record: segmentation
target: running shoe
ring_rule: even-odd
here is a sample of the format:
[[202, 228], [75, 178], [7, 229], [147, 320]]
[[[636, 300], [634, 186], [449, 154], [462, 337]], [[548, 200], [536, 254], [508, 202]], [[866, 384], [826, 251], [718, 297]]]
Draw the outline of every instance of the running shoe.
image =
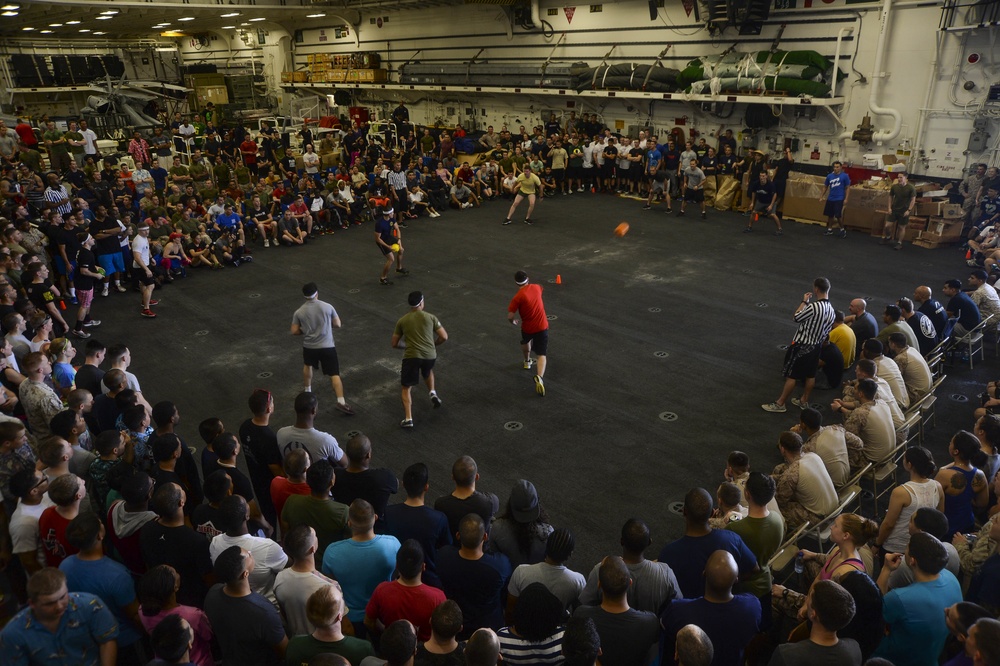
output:
[[523, 369], [528, 370], [532, 368], [534, 364], [534, 360], [529, 358], [523, 362]]
[[777, 413], [783, 413], [787, 411], [786, 407], [775, 402], [774, 402], [761, 405], [761, 408], [768, 412]]
[[347, 415], [354, 415], [355, 411], [348, 405], [344, 403], [337, 402], [335, 405], [336, 409]]
[[440, 408], [442, 404], [442, 399], [435, 393], [430, 394], [430, 399], [432, 403], [434, 408]]
[[400, 424], [400, 427], [406, 429], [411, 429], [414, 427], [414, 423], [412, 419], [403, 419]]
[[545, 388], [543, 380], [541, 376], [535, 375], [534, 379], [536, 392], [538, 395], [544, 397], [545, 395]]

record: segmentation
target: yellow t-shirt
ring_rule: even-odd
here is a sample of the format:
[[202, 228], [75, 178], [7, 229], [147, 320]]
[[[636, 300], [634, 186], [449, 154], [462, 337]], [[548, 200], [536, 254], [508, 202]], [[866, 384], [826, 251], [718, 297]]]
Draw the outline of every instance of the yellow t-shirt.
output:
[[856, 351], [856, 336], [853, 330], [848, 325], [841, 323], [830, 331], [829, 335], [830, 341], [840, 349], [844, 359], [844, 368], [847, 369], [854, 363]]
[[527, 195], [535, 194], [541, 185], [540, 179], [533, 172], [529, 177], [522, 173], [517, 179], [517, 182], [520, 186], [519, 192], [522, 194]]

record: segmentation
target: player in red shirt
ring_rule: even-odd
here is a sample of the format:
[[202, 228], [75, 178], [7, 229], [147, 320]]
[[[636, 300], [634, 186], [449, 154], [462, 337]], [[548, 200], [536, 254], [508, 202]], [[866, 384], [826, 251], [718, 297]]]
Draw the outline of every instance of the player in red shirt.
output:
[[258, 145], [252, 138], [250, 134], [247, 134], [244, 140], [240, 145], [239, 148], [244, 164], [250, 172], [255, 179], [258, 175], [257, 161]]
[[[543, 378], [546, 367], [546, 357], [548, 338], [548, 322], [542, 298], [542, 289], [540, 285], [530, 284], [527, 274], [523, 271], [518, 271], [515, 275], [515, 281], [520, 287], [508, 306], [508, 319], [513, 326], [520, 323], [522, 332], [521, 345], [524, 356], [524, 370], [532, 367], [531, 351], [534, 350], [537, 359], [535, 381], [536, 392], [541, 396], [545, 396], [545, 388]], [[521, 321], [516, 318], [520, 313]]]

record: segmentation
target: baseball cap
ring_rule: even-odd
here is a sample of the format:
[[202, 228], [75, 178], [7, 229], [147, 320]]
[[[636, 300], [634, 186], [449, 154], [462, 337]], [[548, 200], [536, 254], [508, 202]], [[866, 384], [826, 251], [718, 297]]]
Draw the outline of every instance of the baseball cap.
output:
[[537, 519], [540, 513], [538, 496], [534, 485], [529, 481], [522, 479], [517, 481], [511, 491], [509, 502], [511, 513], [515, 520], [521, 523], [528, 523]]

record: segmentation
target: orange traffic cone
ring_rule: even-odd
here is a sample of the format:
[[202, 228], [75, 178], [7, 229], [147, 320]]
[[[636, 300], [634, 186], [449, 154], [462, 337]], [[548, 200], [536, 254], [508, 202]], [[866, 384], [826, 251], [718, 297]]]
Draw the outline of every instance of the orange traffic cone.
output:
[[562, 284], [561, 275], [557, 274], [555, 282], [555, 284], [560, 285]]
[[973, 255], [973, 252], [971, 248], [967, 251], [966, 256], [966, 260], [972, 259]]

